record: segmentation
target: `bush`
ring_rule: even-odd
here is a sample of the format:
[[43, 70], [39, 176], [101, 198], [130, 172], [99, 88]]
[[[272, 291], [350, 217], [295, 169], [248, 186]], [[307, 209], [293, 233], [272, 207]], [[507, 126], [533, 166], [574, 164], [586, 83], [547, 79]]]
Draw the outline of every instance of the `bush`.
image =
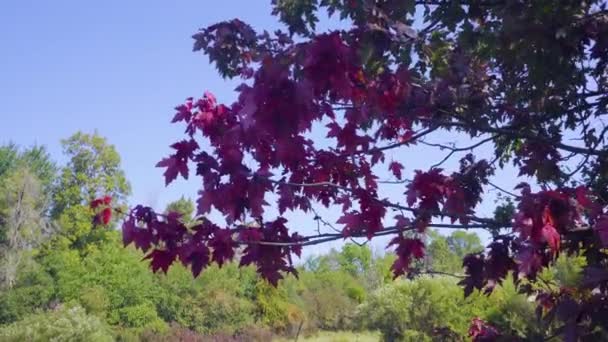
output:
[[256, 288], [257, 292], [255, 296], [256, 310], [258, 311], [257, 318], [262, 324], [270, 328], [274, 331], [290, 335], [300, 324], [304, 319], [304, 314], [300, 308], [290, 302], [284, 287], [273, 287], [265, 281], [259, 281]]
[[167, 327], [165, 322], [158, 317], [155, 307], [150, 303], [144, 303], [138, 305], [130, 306], [123, 308], [118, 311], [121, 324], [126, 327], [135, 328], [146, 328], [151, 330], [160, 332], [165, 331]]
[[262, 327], [254, 326], [247, 327], [237, 334], [223, 333], [222, 332], [209, 335], [203, 335], [191, 330], [184, 328], [177, 324], [172, 324], [169, 330], [165, 333], [160, 334], [155, 332], [145, 331], [137, 341], [150, 342], [206, 342], [210, 341], [217, 342], [264, 342], [273, 340], [273, 335], [271, 331]]
[[98, 342], [113, 341], [112, 335], [108, 327], [98, 318], [94, 316], [87, 315], [84, 309], [80, 307], [73, 307], [51, 312], [46, 312], [29, 316], [22, 320], [0, 328], [0, 340], [8, 342], [13, 341], [17, 342], [26, 341], [85, 341]]
[[321, 271], [316, 273], [308, 272], [301, 274], [300, 279], [296, 280], [297, 294], [299, 298], [298, 304], [304, 309], [308, 322], [307, 330], [321, 329], [324, 330], [348, 330], [352, 328], [355, 309], [364, 296], [364, 290], [360, 283], [350, 275], [342, 271]]
[[[439, 330], [442, 334], [455, 335], [455, 340], [460, 340], [466, 337], [471, 317], [482, 316], [487, 309], [488, 299], [480, 295], [473, 295], [465, 300], [461, 289], [454, 280], [443, 278], [420, 278], [413, 281], [402, 281], [382, 287], [371, 295], [365, 303], [358, 308], [358, 316], [363, 325], [372, 330], [377, 330], [381, 331], [385, 340], [390, 341], [400, 340], [413, 341], [421, 341], [434, 338]], [[441, 337], [441, 340], [449, 342], [450, 338]]]
[[493, 304], [489, 309], [485, 318], [489, 323], [498, 328], [499, 331], [516, 336], [525, 337], [536, 337], [541, 338], [542, 332], [539, 328], [535, 311], [536, 307], [534, 301], [530, 301], [526, 296], [519, 293], [513, 284], [512, 280], [508, 278], [499, 289], [492, 294]]
[[18, 275], [17, 283], [14, 288], [5, 292], [0, 292], [0, 324], [5, 324], [14, 322], [23, 318], [27, 315], [31, 314], [42, 308], [46, 308], [52, 297], [54, 292], [53, 279], [36, 264], [27, 264], [25, 269]]
[[110, 304], [108, 299], [106, 290], [102, 287], [98, 286], [92, 286], [81, 291], [80, 298], [79, 302], [88, 313], [101, 317], [105, 317], [107, 309], [108, 309]]

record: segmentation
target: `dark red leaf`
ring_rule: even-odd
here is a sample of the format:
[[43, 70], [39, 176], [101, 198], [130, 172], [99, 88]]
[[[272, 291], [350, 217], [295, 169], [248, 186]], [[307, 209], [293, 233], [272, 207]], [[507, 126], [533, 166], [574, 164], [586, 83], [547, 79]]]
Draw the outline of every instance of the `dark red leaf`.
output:
[[153, 272], [158, 272], [156, 271], [161, 270], [165, 273], [167, 273], [168, 269], [175, 259], [176, 254], [169, 251], [165, 250], [154, 249], [154, 250], [144, 257], [144, 259], [151, 259], [150, 264]]
[[100, 215], [101, 215], [101, 220], [100, 220], [102, 224], [106, 225], [110, 222], [112, 215], [112, 208], [108, 208], [110, 207], [103, 209]]
[[397, 179], [401, 180], [402, 178], [402, 170], [404, 169], [403, 165], [397, 162], [394, 161], [390, 163], [389, 168], [389, 169]]
[[542, 233], [543, 237], [548, 244], [553, 254], [557, 253], [560, 249], [560, 236], [556, 229], [552, 225], [548, 224], [545, 224], [542, 229]]

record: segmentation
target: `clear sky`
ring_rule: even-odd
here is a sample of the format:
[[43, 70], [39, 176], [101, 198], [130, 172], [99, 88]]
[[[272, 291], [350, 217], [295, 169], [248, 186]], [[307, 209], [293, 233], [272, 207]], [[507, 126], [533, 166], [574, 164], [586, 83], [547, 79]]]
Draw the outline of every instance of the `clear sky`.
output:
[[269, 1], [226, 0], [222, 1], [190, 0], [171, 1], [151, 0], [70, 1], [66, 0], [49, 1], [3, 0], [0, 4], [0, 40], [2, 44], [0, 62], [0, 144], [10, 140], [22, 145], [45, 144], [56, 159], [61, 160], [60, 140], [80, 130], [87, 132], [97, 131], [115, 145], [122, 157], [124, 169], [133, 186], [132, 202], [156, 204], [185, 191], [183, 183], [164, 190], [162, 171], [152, 166], [169, 152], [168, 145], [182, 136], [183, 128], [169, 123], [174, 113], [173, 107], [189, 96], [198, 96], [208, 89], [213, 91], [220, 100], [232, 102], [234, 85], [223, 81], [202, 54], [192, 53], [192, 35], [199, 28], [221, 20], [239, 17], [257, 27], [269, 27], [276, 24], [270, 15]]
[[[43, 1], [21, 0], [1, 0], [0, 5], [0, 41], [2, 45], [0, 57], [0, 144], [12, 141], [23, 146], [45, 144], [57, 161], [64, 162], [59, 141], [80, 130], [86, 132], [97, 131], [115, 145], [122, 158], [123, 167], [133, 187], [132, 204], [141, 203], [159, 208], [183, 194], [194, 199], [198, 181], [179, 181], [165, 189], [161, 170], [153, 166], [170, 151], [168, 145], [183, 137], [183, 126], [169, 124], [174, 112], [172, 108], [190, 96], [200, 96], [206, 90], [212, 90], [220, 101], [231, 103], [235, 97], [233, 90], [236, 83], [223, 81], [201, 53], [192, 53], [192, 35], [199, 28], [220, 21], [237, 17], [259, 29], [273, 30], [280, 26], [270, 14], [270, 0], [227, 0], [219, 1], [197, 0], [121, 0], [89, 1], [63, 0]], [[443, 155], [423, 150], [406, 155], [390, 156], [403, 161], [408, 172], [423, 165], [441, 160]], [[404, 189], [399, 189], [394, 195], [401, 195]], [[338, 215], [334, 209], [332, 217]], [[307, 225], [313, 222], [301, 221]]]

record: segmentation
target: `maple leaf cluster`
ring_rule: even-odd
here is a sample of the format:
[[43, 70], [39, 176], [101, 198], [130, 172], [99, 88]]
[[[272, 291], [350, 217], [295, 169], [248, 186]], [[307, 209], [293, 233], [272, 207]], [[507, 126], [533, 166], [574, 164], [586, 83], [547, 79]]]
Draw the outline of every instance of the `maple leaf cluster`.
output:
[[[474, 288], [481, 289], [485, 287], [488, 292], [505, 278], [510, 271], [514, 272], [515, 278], [522, 277], [533, 280], [540, 270], [553, 262], [561, 251], [573, 253], [579, 250], [581, 242], [603, 246], [603, 231], [605, 227], [605, 216], [600, 205], [592, 200], [587, 189], [583, 187], [571, 188], [564, 187], [558, 190], [545, 190], [534, 193], [526, 182], [517, 186], [521, 189], [521, 196], [512, 222], [514, 235], [503, 235], [498, 237], [489, 245], [487, 254], [476, 254], [467, 256], [463, 261], [468, 277], [461, 282], [465, 287], [465, 293], [471, 293]], [[594, 234], [582, 241], [577, 238], [567, 241], [566, 246], [562, 245], [562, 237], [567, 238], [571, 235], [577, 236], [577, 230], [591, 225], [594, 230], [583, 230]]]
[[[149, 259], [153, 272], [160, 270], [166, 273], [173, 262], [179, 261], [186, 267], [190, 268], [194, 277], [198, 276], [205, 267], [214, 262], [220, 266], [233, 259], [240, 243], [246, 243], [246, 247], [242, 250], [241, 265], [254, 264], [260, 273], [274, 285], [283, 277], [281, 273], [286, 272], [297, 273], [292, 264], [291, 254], [301, 255], [301, 248], [297, 245], [290, 245], [289, 242], [297, 242], [302, 240], [296, 233], [289, 235], [282, 219], [271, 222], [262, 227], [257, 228], [245, 226], [239, 226], [232, 229], [221, 228], [207, 220], [190, 227], [183, 223], [180, 214], [173, 212], [163, 215], [156, 214], [150, 207], [137, 206], [131, 210], [123, 225], [123, 241], [126, 246], [133, 243], [135, 247], [146, 253], [145, 259]], [[277, 245], [271, 243], [277, 241]]]
[[[398, 140], [400, 144], [407, 144], [413, 133], [413, 123], [418, 115], [414, 106], [412, 115], [400, 115], [397, 110], [400, 104], [411, 102], [411, 87], [407, 73], [403, 70], [385, 71], [374, 77], [365, 74], [356, 52], [359, 38], [357, 32], [334, 32], [317, 36], [306, 43], [288, 45], [273, 54], [260, 52], [258, 69], [251, 75], [242, 75], [247, 81], [238, 87], [238, 101], [229, 106], [220, 104], [209, 91], [200, 99], [189, 99], [177, 108], [173, 122], [185, 122], [187, 138], [170, 146], [176, 151], [156, 165], [165, 168], [165, 180], [168, 185], [179, 175], [188, 179], [189, 165], [193, 164], [203, 184], [198, 201], [198, 213], [203, 216], [214, 209], [222, 213], [228, 225], [237, 225], [248, 218], [262, 221], [269, 194], [276, 194], [276, 203], [281, 215], [287, 210], [310, 211], [315, 202], [327, 207], [340, 205], [344, 213], [336, 222], [343, 225], [342, 237], [366, 237], [370, 239], [385, 230], [384, 222], [388, 205], [378, 194], [377, 176], [373, 168], [386, 160], [380, 143]], [[418, 232], [423, 233], [434, 215], [446, 215], [465, 224], [469, 222], [474, 208], [480, 201], [481, 187], [492, 172], [485, 160], [477, 162], [469, 155], [462, 160], [462, 170], [449, 176], [443, 175], [442, 170], [418, 171], [408, 190], [408, 204], [412, 206]], [[394, 241], [400, 258], [393, 267], [396, 275], [405, 272], [412, 256], [420, 259], [423, 255], [422, 241], [415, 237]], [[335, 147], [320, 149], [306, 136], [315, 122], [327, 122], [327, 137], [336, 140]], [[223, 37], [212, 32], [232, 27], [235, 22], [210, 27], [194, 38], [205, 40], [204, 46], [223, 44]], [[252, 253], [245, 258], [249, 264], [257, 256], [265, 265], [273, 254], [281, 261], [286, 256], [272, 252], [264, 252], [267, 246], [258, 245], [245, 249]], [[393, 160], [387, 168], [400, 180], [403, 165]], [[256, 236], [273, 239], [290, 237], [287, 233], [276, 236], [250, 232], [247, 241]], [[349, 103], [353, 107], [338, 114], [333, 107], [336, 102]], [[373, 123], [379, 127], [370, 135], [359, 128]], [[204, 136], [209, 147], [203, 150], [197, 140]], [[281, 222], [281, 228], [288, 222], [283, 216], [271, 222]], [[276, 269], [294, 272], [290, 267], [277, 265]], [[165, 252], [157, 257], [168, 258]], [[274, 281], [278, 275], [268, 277]]]
[[478, 318], [474, 318], [471, 322], [468, 333], [469, 337], [471, 337], [473, 342], [487, 342], [496, 341], [500, 335], [498, 331], [494, 327], [490, 325], [486, 322]]
[[[284, 2], [274, 2], [274, 12], [290, 31], [260, 32], [238, 19], [214, 24], [194, 34], [194, 50], [204, 52], [225, 78], [240, 79], [234, 104], [222, 104], [208, 91], [199, 99], [189, 98], [177, 108], [172, 122], [185, 125], [185, 138], [171, 145], [172, 153], [159, 162], [168, 185], [179, 176], [188, 179], [193, 173], [201, 178], [196, 224], [186, 226], [176, 214], [160, 215], [141, 205], [133, 209], [123, 225], [124, 242], [143, 250], [153, 269], [166, 271], [174, 261], [189, 266], [196, 277], [211, 261], [221, 265], [239, 255], [241, 265], [254, 264], [263, 276], [275, 285], [285, 273], [296, 273], [290, 256], [299, 254], [303, 247], [340, 239], [394, 235], [388, 245], [398, 256], [392, 268], [396, 277], [407, 273], [412, 262], [424, 257], [424, 234], [429, 227], [487, 229], [493, 236], [485, 251], [464, 257], [465, 278], [461, 282], [467, 295], [478, 289], [489, 293], [512, 272], [516, 283], [534, 283], [538, 274], [561, 254], [585, 252], [587, 279], [582, 287], [553, 293], [539, 291], [530, 286], [520, 288], [535, 296], [543, 309], [578, 313], [575, 330], [600, 311], [588, 309], [599, 302], [608, 289], [608, 258], [601, 250], [608, 245], [608, 174], [607, 129], [598, 119], [606, 110], [608, 28], [601, 0], [568, 5], [536, 6], [534, 2], [475, 2], [465, 5], [431, 1], [409, 6], [404, 1], [364, 2], [309, 1], [309, 6], [286, 6]], [[293, 231], [284, 214], [295, 211], [316, 216], [315, 206], [341, 210], [333, 232], [301, 236]], [[442, 161], [424, 170], [414, 170], [411, 180], [405, 176], [405, 166], [387, 151], [404, 151], [423, 143], [449, 153]], [[507, 211], [505, 217], [480, 217], [478, 209], [489, 189], [509, 195], [514, 212]], [[316, 11], [322, 8], [349, 20], [350, 29], [315, 32]], [[509, 163], [516, 168], [520, 177], [532, 178], [532, 183], [501, 189], [490, 180]], [[465, 147], [427, 143], [427, 137], [453, 130], [475, 143]], [[383, 197], [380, 184], [385, 173], [404, 196], [395, 202]], [[422, 7], [425, 25], [417, 32], [404, 21]], [[470, 151], [487, 144], [493, 148], [495, 157], [486, 159]], [[481, 322], [474, 323], [476, 340], [493, 332]], [[454, 155], [461, 155], [459, 166], [452, 172], [442, 165]], [[212, 210], [222, 215], [224, 222], [211, 222], [208, 217]], [[268, 207], [278, 208], [278, 216], [270, 216]], [[566, 135], [582, 137], [572, 145]], [[588, 89], [592, 79], [596, 89]]]
[[106, 225], [110, 223], [112, 217], [113, 209], [111, 205], [112, 203], [112, 197], [107, 195], [100, 198], [95, 199], [90, 202], [90, 208], [94, 211], [93, 222], [94, 225]]

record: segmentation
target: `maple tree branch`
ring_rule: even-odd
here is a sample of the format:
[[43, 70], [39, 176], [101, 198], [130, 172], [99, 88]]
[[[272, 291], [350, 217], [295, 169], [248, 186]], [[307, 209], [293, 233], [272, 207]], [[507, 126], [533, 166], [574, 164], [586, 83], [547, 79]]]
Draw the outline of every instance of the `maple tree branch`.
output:
[[491, 186], [500, 191], [515, 198], [520, 198], [522, 197], [509, 191], [504, 189], [505, 188], [500, 187], [497, 185], [489, 181], [487, 183]]
[[463, 279], [467, 277], [464, 275], [456, 274], [447, 272], [430, 270], [423, 270], [421, 271], [413, 271], [412, 273], [416, 274], [416, 275], [420, 274], [439, 275], [452, 277], [460, 279]]
[[439, 162], [431, 166], [430, 169], [436, 168], [440, 166], [448, 160], [451, 156], [457, 152], [467, 151], [471, 151], [480, 146], [486, 143], [494, 140], [497, 136], [490, 136], [490, 137], [482, 140], [472, 145], [465, 147], [454, 147], [441, 144], [432, 143], [428, 143], [423, 141], [419, 142], [425, 145], [433, 147], [438, 147], [441, 149], [447, 149], [451, 151]]
[[[292, 246], [307, 246], [320, 244], [341, 239], [364, 237], [368, 236], [364, 233], [354, 234], [349, 236], [345, 236], [341, 233], [331, 233], [306, 236], [297, 241], [286, 242], [266, 241], [245, 241], [239, 240], [238, 243], [243, 244], [255, 244], [267, 246], [287, 247]], [[388, 227], [375, 233], [374, 237], [393, 234], [402, 231], [407, 231], [414, 230], [415, 227], [406, 228]]]
[[451, 151], [440, 161], [430, 166], [430, 169], [434, 169], [440, 166], [448, 160], [456, 151]]
[[378, 147], [370, 149], [367, 153], [370, 154], [375, 152], [379, 152], [399, 147], [408, 144], [415, 142], [416, 140], [425, 136], [435, 131], [440, 127], [437, 126], [433, 126], [429, 128], [419, 132], [414, 135], [409, 139], [405, 141], [389, 145], [382, 147]]
[[[325, 233], [306, 236], [301, 237], [298, 241], [287, 242], [255, 240], [249, 241], [238, 240], [237, 243], [242, 244], [254, 244], [268, 246], [286, 247], [295, 246], [307, 246], [320, 244], [341, 239], [354, 238], [368, 238], [367, 233], [364, 231], [359, 233], [346, 236], [342, 233]], [[409, 231], [414, 231], [418, 229], [416, 226], [411, 226], [406, 228], [394, 226], [390, 226], [378, 231], [374, 233], [373, 237], [377, 237], [382, 236]], [[449, 224], [429, 224], [428, 227], [432, 228], [459, 229], [464, 229], [487, 228], [489, 225], [471, 225]], [[235, 232], [240, 230], [235, 228]]]
[[493, 135], [476, 143], [469, 146], [464, 147], [460, 147], [450, 146], [442, 144], [436, 143], [429, 143], [424, 141], [420, 141], [420, 143], [429, 146], [434, 147], [438, 147], [441, 149], [446, 149], [455, 152], [471, 151], [480, 146], [497, 138], [497, 136]]
[[[311, 205], [311, 210], [315, 215], [314, 221], [315, 220], [321, 223], [325, 226], [330, 228], [334, 231], [340, 233], [341, 233], [341, 231], [333, 226], [333, 225], [321, 217], [314, 208], [313, 209]], [[320, 229], [319, 227], [318, 232], [320, 235]]]
[[378, 184], [402, 184], [411, 183], [411, 180], [409, 179], [403, 179], [405, 180], [393, 181], [377, 181]]
[[580, 154], [587, 154], [601, 156], [608, 155], [608, 150], [599, 150], [569, 145], [559, 142], [555, 142], [541, 136], [518, 131], [511, 127], [494, 127], [487, 125], [478, 125], [468, 122], [446, 121], [442, 121], [434, 119], [419, 119], [422, 121], [426, 121], [438, 126], [451, 127], [459, 127], [469, 129], [474, 129], [486, 133], [515, 137], [542, 142], [556, 147], [563, 150]]
[[[391, 202], [385, 199], [383, 200], [376, 198], [373, 199], [387, 207], [407, 211], [413, 213], [414, 215], [421, 214], [426, 214], [432, 216], [444, 216], [456, 218], [466, 218], [472, 221], [492, 226], [498, 226], [499, 224], [495, 220], [487, 218], [483, 218], [471, 215], [462, 215], [439, 212], [431, 212], [420, 209], [405, 206]], [[269, 179], [271, 183], [296, 187], [330, 187], [342, 190], [351, 193], [356, 190], [330, 182], [304, 183], [298, 183], [286, 182]]]

